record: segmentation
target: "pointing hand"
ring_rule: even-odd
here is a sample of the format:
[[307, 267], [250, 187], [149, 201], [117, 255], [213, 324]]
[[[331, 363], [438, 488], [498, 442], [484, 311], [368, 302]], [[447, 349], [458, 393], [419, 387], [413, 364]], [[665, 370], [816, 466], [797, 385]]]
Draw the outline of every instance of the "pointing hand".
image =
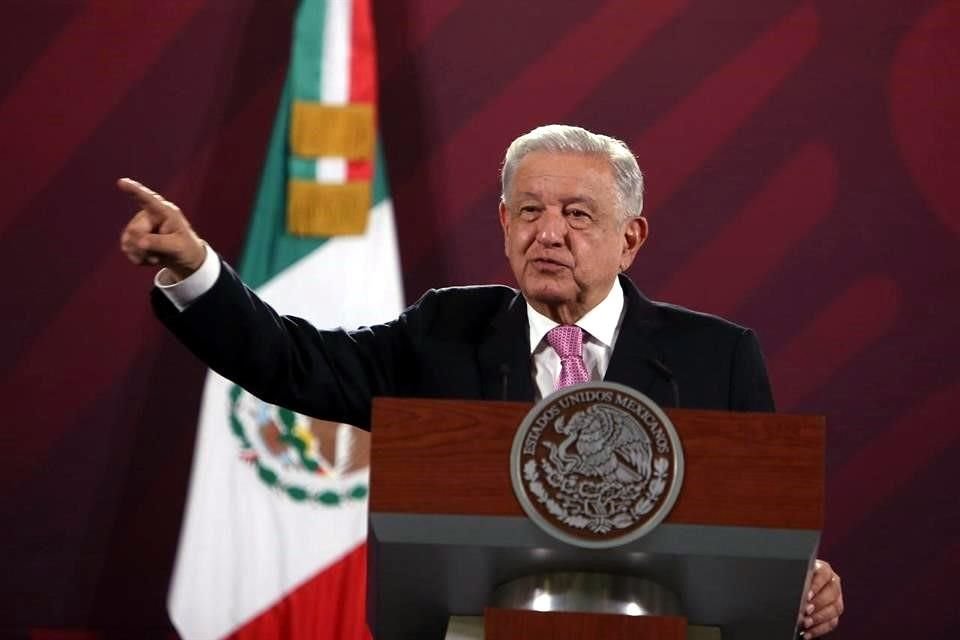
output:
[[193, 230], [188, 221], [177, 206], [138, 182], [128, 178], [124, 178], [117, 181], [118, 188], [134, 197], [140, 209], [132, 218], [125, 228], [120, 239], [121, 249], [131, 262], [138, 265], [153, 265], [165, 267], [180, 281], [201, 267], [206, 254], [206, 245]]

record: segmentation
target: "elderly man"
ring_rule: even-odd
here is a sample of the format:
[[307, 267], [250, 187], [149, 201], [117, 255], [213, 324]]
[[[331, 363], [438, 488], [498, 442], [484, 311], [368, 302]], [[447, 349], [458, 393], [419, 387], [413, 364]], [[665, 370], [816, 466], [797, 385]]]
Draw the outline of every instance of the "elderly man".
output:
[[[354, 331], [320, 330], [297, 318], [281, 316], [257, 298], [200, 238], [176, 206], [131, 179], [117, 184], [137, 199], [141, 208], [124, 230], [120, 246], [133, 263], [162, 266], [152, 297], [156, 314], [208, 366], [266, 400], [312, 416], [369, 427], [372, 398], [377, 395], [532, 400], [568, 384], [590, 380], [610, 380], [638, 389], [662, 404], [708, 409], [773, 411], [773, 401], [761, 352], [753, 332], [719, 318], [648, 300], [623, 273], [628, 269], [648, 235], [648, 221], [642, 216], [643, 178], [635, 159], [623, 142], [575, 127], [553, 125], [539, 128], [515, 140], [507, 150], [502, 173], [502, 197], [499, 208], [505, 251], [520, 291], [498, 285], [431, 290], [393, 322]], [[843, 607], [839, 579], [827, 563], [817, 562], [802, 619], [807, 637], [817, 637], [835, 627]]]

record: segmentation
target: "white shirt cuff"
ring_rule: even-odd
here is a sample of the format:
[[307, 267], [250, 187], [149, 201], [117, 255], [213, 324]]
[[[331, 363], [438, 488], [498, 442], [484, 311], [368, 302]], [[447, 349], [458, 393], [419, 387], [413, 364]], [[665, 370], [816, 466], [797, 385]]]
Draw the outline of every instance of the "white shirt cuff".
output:
[[155, 275], [154, 284], [170, 301], [179, 311], [183, 311], [191, 304], [214, 286], [220, 274], [221, 266], [219, 256], [207, 244], [204, 261], [196, 271], [183, 280], [176, 282], [165, 267]]

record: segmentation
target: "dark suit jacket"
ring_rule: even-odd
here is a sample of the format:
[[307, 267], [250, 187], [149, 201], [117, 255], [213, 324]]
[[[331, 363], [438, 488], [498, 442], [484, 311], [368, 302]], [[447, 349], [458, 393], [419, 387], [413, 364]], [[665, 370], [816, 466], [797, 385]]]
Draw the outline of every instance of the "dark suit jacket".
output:
[[[534, 397], [525, 299], [515, 290], [497, 285], [431, 290], [393, 322], [354, 330], [318, 330], [302, 319], [279, 315], [242, 284], [235, 272], [224, 263], [217, 284], [184, 311], [179, 313], [159, 290], [152, 291], [154, 310], [163, 323], [208, 366], [264, 400], [315, 417], [369, 427], [372, 397], [394, 396], [532, 401]], [[627, 307], [605, 379], [635, 388], [666, 407], [675, 404], [670, 377], [674, 378], [682, 407], [726, 410], [773, 411], [773, 401], [761, 351], [753, 332], [723, 319], [648, 300], [625, 275], [620, 277]]]

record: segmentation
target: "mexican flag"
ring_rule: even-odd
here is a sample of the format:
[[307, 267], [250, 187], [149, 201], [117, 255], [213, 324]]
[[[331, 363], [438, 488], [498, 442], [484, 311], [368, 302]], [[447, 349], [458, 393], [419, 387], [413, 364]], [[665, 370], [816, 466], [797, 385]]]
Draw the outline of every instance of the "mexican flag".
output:
[[[210, 371], [205, 384], [188, 501], [168, 603], [169, 614], [181, 636], [187, 640], [223, 638], [366, 639], [365, 592], [369, 435], [349, 426], [315, 420], [264, 402]], [[276, 119], [240, 267], [242, 278], [280, 312], [309, 319], [318, 327], [355, 327], [396, 318], [403, 304], [394, 220], [377, 148], [375, 51], [369, 0], [303, 0], [296, 17], [290, 69]]]

